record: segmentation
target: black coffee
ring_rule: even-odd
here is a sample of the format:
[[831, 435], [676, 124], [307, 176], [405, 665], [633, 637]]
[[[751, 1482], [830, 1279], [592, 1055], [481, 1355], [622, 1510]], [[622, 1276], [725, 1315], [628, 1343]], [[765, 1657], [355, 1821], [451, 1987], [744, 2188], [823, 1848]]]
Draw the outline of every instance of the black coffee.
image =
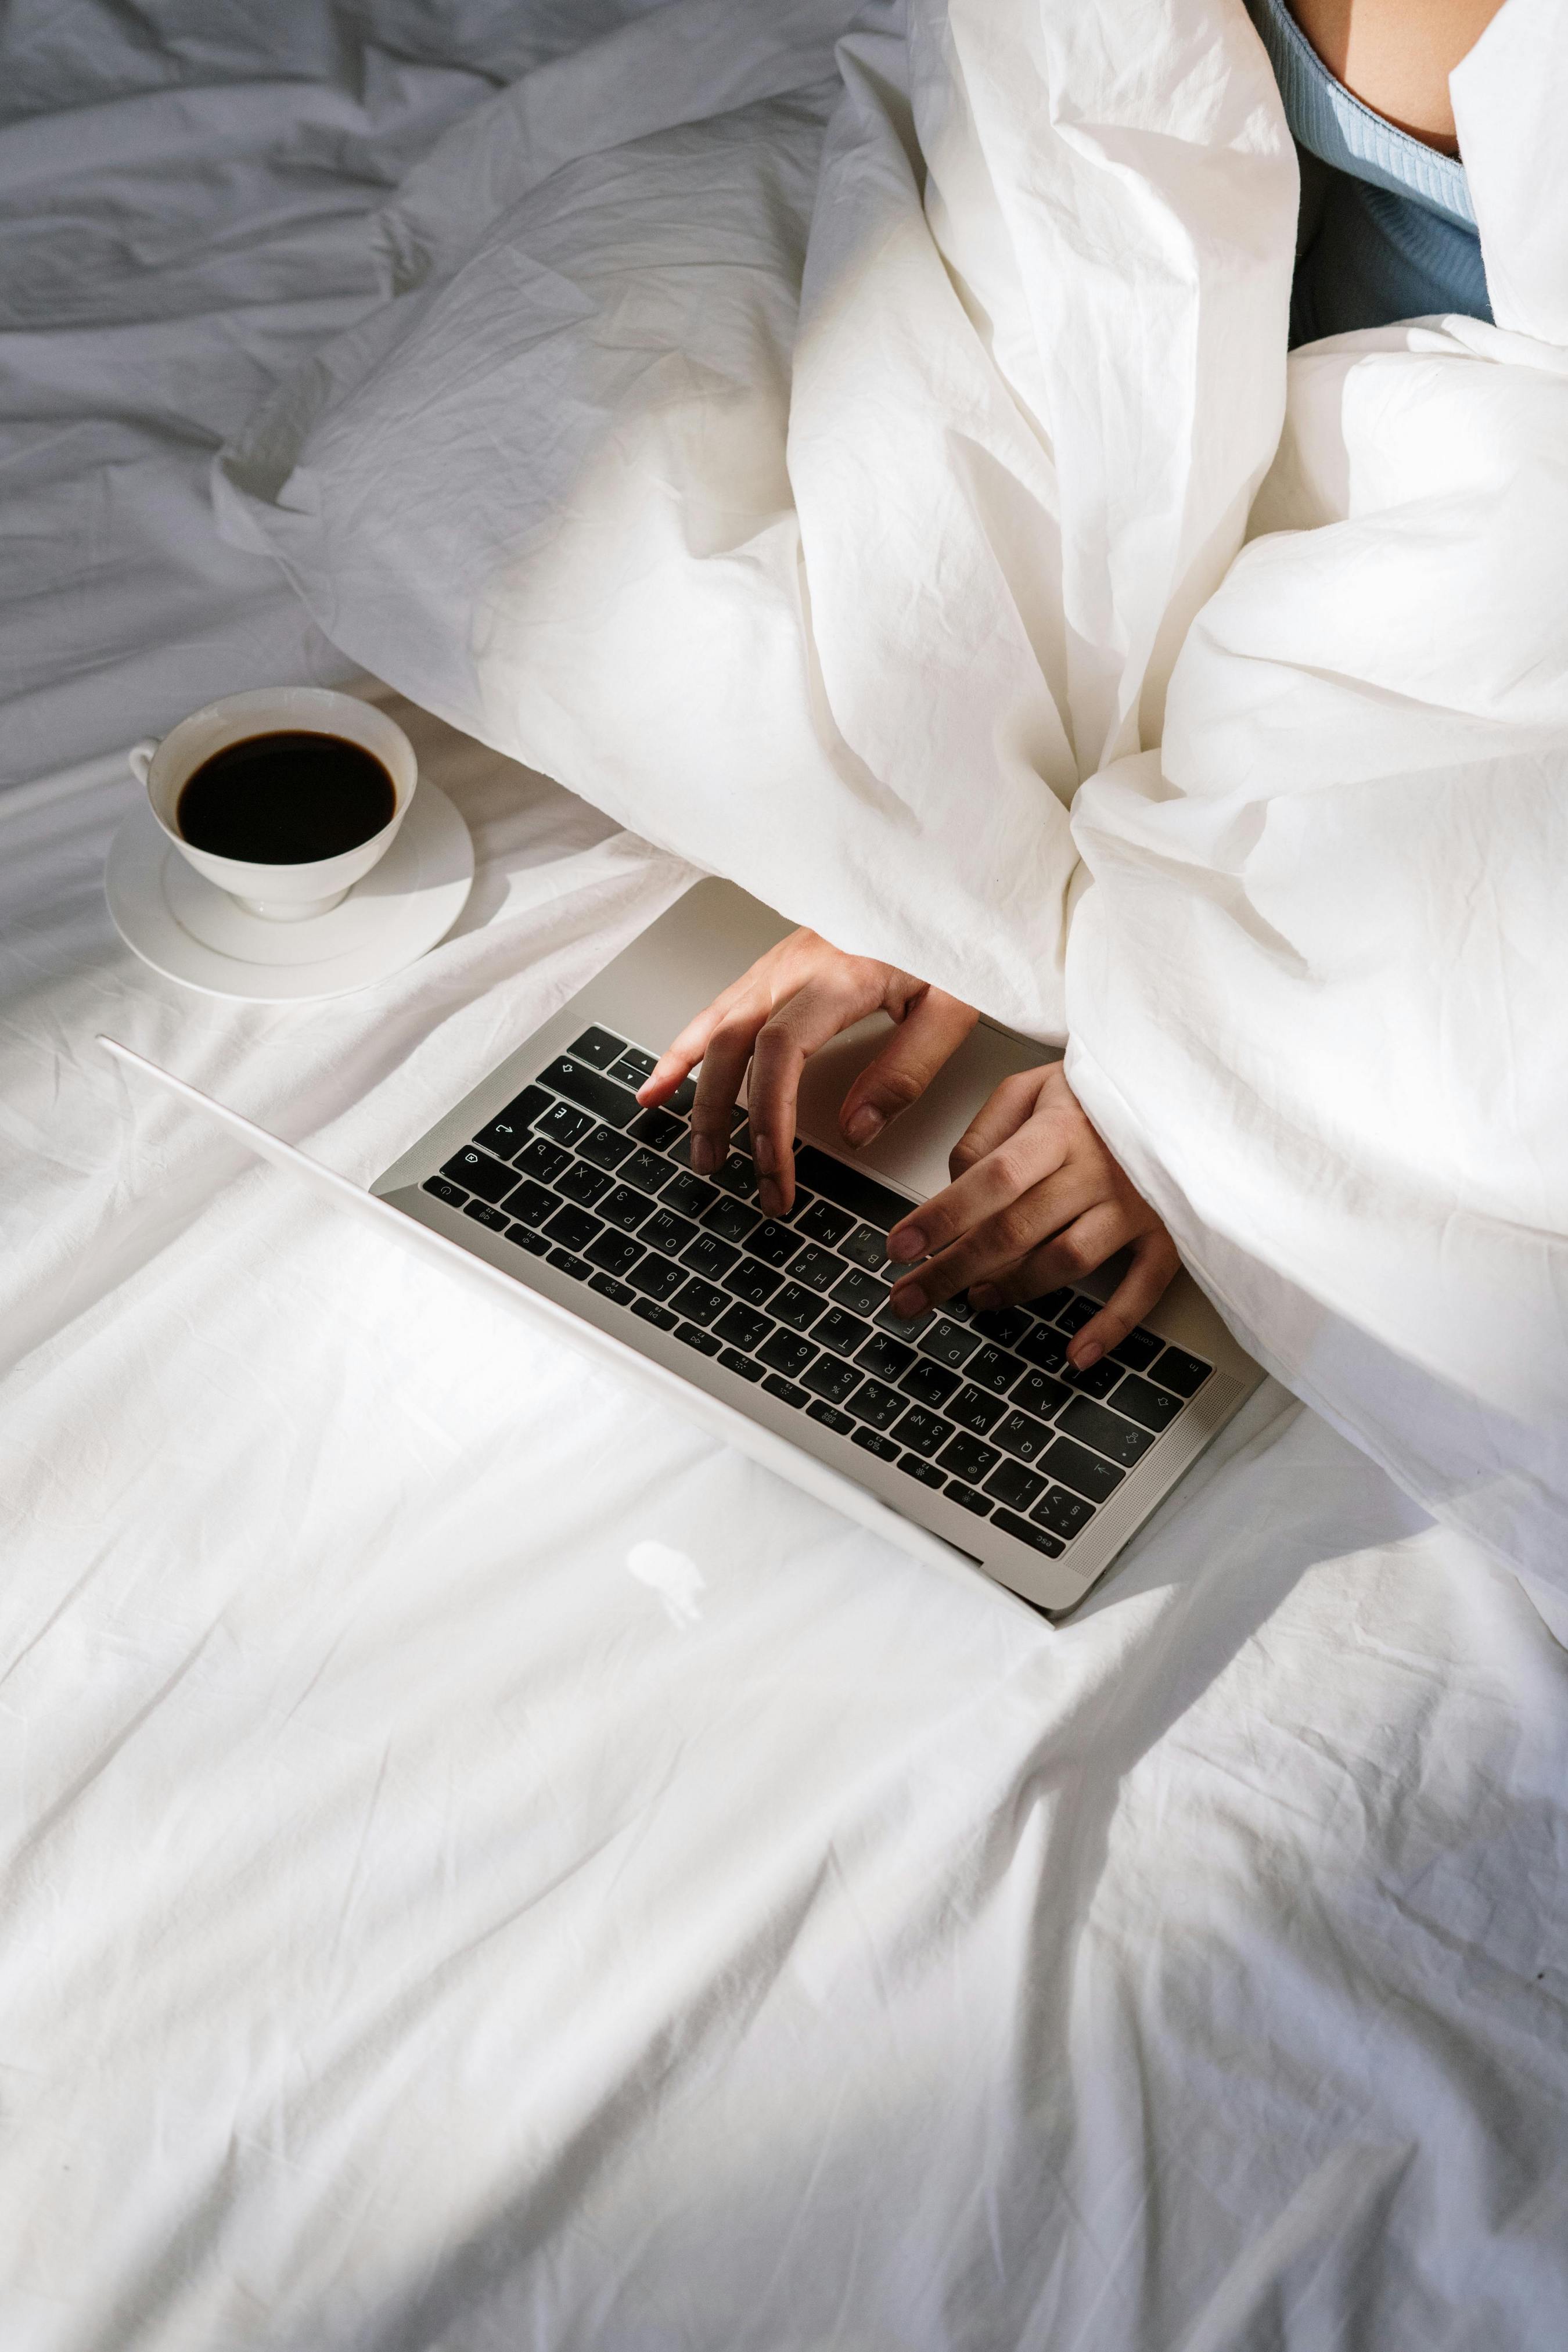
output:
[[358, 744], [324, 733], [283, 730], [242, 740], [216, 752], [194, 772], [180, 793], [176, 812], [177, 831], [195, 847], [226, 858], [265, 865], [307, 864], [334, 856], [365, 843], [390, 822], [396, 805], [395, 782], [378, 759]]

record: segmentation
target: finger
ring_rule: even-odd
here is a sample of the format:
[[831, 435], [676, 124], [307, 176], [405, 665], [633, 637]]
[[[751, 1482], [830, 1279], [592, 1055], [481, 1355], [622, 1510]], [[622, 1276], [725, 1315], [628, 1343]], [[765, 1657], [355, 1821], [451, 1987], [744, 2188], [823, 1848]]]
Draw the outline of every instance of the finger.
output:
[[916, 1293], [924, 1306], [935, 1306], [970, 1286], [997, 1278], [1023, 1263], [1048, 1238], [1082, 1219], [1104, 1196], [1095, 1171], [1069, 1168], [1058, 1171], [978, 1224], [898, 1282], [893, 1296], [901, 1313], [920, 1312]]
[[702, 1059], [714, 1031], [735, 1006], [755, 992], [741, 983], [727, 989], [685, 1027], [657, 1061], [652, 1074], [637, 1091], [638, 1102], [654, 1106], [665, 1100]]
[[873, 1141], [889, 1121], [921, 1097], [935, 1075], [971, 1032], [979, 1018], [975, 1010], [934, 987], [924, 987], [911, 999], [891, 1040], [856, 1077], [846, 1095], [840, 1111], [840, 1129], [849, 1145], [859, 1150]]
[[1135, 1239], [1131, 1212], [1121, 1202], [1102, 1199], [1063, 1230], [1038, 1245], [1009, 1270], [972, 1286], [971, 1303], [984, 1311], [1004, 1305], [1026, 1303], [1065, 1284], [1082, 1278]]
[[767, 1000], [760, 994], [725, 1014], [710, 1033], [700, 1066], [696, 1094], [689, 1115], [691, 1167], [699, 1173], [711, 1173], [721, 1165], [728, 1153], [734, 1106], [756, 1036], [767, 1016]]
[[1037, 1069], [1015, 1074], [999, 1084], [949, 1154], [950, 1174], [954, 1180], [1016, 1132], [1037, 1110], [1047, 1072]]
[[1012, 1257], [1031, 1246], [1048, 1227], [1030, 1226], [1021, 1206], [1026, 1195], [1058, 1171], [1066, 1159], [1073, 1133], [1071, 1122], [1048, 1110], [1026, 1119], [942, 1192], [932, 1196], [889, 1234], [889, 1255], [898, 1262], [936, 1255], [990, 1219], [1007, 1216]]
[[748, 1107], [752, 1149], [759, 1177], [759, 1201], [767, 1215], [785, 1215], [793, 1204], [795, 1188], [793, 1150], [800, 1076], [807, 1057], [868, 1011], [870, 992], [861, 971], [847, 962], [803, 986], [776, 1009], [757, 1034], [752, 1050]]
[[1067, 1351], [1070, 1361], [1080, 1370], [1087, 1370], [1141, 1323], [1166, 1289], [1180, 1265], [1174, 1244], [1163, 1227], [1158, 1226], [1133, 1244], [1131, 1266], [1103, 1307], [1070, 1341]]

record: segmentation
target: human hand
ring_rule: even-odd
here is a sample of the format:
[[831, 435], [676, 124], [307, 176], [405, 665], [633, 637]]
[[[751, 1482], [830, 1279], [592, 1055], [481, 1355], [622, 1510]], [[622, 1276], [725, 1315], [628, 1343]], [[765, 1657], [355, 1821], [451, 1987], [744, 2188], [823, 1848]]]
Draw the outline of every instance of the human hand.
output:
[[1168, 1233], [1107, 1149], [1073, 1095], [1059, 1063], [1009, 1077], [997, 1087], [949, 1158], [954, 1181], [919, 1208], [889, 1234], [889, 1254], [895, 1262], [927, 1261], [898, 1280], [890, 1296], [894, 1309], [912, 1318], [967, 1288], [971, 1305], [984, 1310], [1027, 1300], [1092, 1271], [1121, 1248], [1131, 1246], [1131, 1263], [1110, 1300], [1068, 1344], [1068, 1360], [1085, 1370], [1138, 1324], [1167, 1287], [1180, 1263]]
[[976, 1024], [976, 1011], [890, 964], [845, 954], [802, 928], [760, 959], [675, 1038], [637, 1095], [645, 1106], [663, 1103], [699, 1062], [701, 1066], [690, 1117], [692, 1168], [706, 1174], [720, 1168], [730, 1148], [731, 1116], [749, 1063], [748, 1118], [761, 1205], [769, 1216], [787, 1214], [795, 1192], [793, 1148], [799, 1082], [808, 1055], [878, 1009], [887, 1012], [900, 1026], [852, 1083], [840, 1108], [840, 1130], [851, 1149], [864, 1147], [920, 1095]]

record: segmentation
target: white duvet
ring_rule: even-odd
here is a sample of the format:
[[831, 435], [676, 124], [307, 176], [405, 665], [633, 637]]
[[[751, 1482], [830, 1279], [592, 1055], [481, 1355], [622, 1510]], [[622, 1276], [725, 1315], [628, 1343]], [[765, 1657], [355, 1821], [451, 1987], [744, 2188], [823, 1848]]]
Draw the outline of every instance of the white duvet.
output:
[[548, 113], [521, 84], [438, 143], [383, 216], [388, 302], [288, 386], [229, 448], [216, 478], [230, 534], [275, 551], [333, 640], [479, 736], [560, 776], [643, 834], [733, 877], [848, 947], [889, 955], [1038, 1035], [1071, 1034], [1069, 1070], [1088, 1105], [1247, 1342], [1441, 1516], [1546, 1586], [1568, 1592], [1568, 1106], [1563, 1056], [1568, 380], [1552, 90], [1568, 103], [1568, 58], [1548, 0], [1511, 0], [1455, 80], [1500, 325], [1436, 321], [1284, 356], [1296, 167], [1268, 66], [1238, 0], [913, 0], [910, 19], [875, 0], [837, 41], [832, 75], [776, 94], [836, 13], [815, 0], [766, 13], [679, 0], [629, 35], [664, 62], [618, 124], [562, 99], [583, 58], [565, 61]]

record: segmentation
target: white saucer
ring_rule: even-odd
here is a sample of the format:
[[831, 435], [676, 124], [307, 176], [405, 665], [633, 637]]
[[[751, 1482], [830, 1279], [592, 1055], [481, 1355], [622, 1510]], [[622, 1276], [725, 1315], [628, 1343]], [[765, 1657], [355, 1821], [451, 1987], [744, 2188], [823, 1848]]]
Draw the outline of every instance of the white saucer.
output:
[[395, 840], [379, 863], [335, 909], [304, 921], [279, 924], [250, 914], [196, 873], [170, 842], [144, 803], [122, 823], [110, 847], [104, 885], [111, 919], [125, 943], [154, 970], [203, 993], [253, 1002], [278, 1003], [340, 996], [391, 976], [435, 946], [456, 920], [468, 896], [474, 870], [473, 845], [462, 817], [441, 790], [422, 779]]

